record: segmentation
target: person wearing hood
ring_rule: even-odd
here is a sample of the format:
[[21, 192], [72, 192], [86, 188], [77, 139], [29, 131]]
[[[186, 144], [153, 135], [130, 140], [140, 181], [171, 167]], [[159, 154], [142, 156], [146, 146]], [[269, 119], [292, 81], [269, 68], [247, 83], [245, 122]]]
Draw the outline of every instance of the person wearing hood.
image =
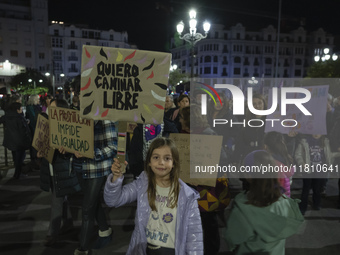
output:
[[[268, 175], [261, 178], [253, 178], [256, 176], [248, 176], [247, 180], [249, 181], [250, 185], [249, 191], [245, 191], [239, 194], [235, 197], [230, 215], [227, 221], [227, 226], [224, 232], [224, 237], [230, 249], [234, 251], [234, 254], [254, 254], [281, 255], [285, 254], [285, 240], [296, 233], [303, 222], [304, 218], [299, 210], [298, 201], [290, 198], [281, 193], [280, 186], [277, 178]], [[275, 161], [269, 153], [260, 149], [259, 151], [254, 151], [247, 155], [244, 161], [244, 166], [249, 168], [253, 166], [275, 165]]]

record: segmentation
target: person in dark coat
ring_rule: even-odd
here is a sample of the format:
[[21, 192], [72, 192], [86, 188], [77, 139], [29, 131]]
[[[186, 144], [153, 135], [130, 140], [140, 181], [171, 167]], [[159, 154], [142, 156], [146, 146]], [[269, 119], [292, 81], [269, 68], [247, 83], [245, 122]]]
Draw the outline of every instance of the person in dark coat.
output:
[[21, 103], [13, 102], [9, 107], [4, 116], [2, 116], [0, 120], [0, 124], [4, 124], [5, 129], [4, 134], [3, 146], [12, 151], [13, 161], [14, 161], [15, 169], [14, 178], [19, 180], [24, 162], [25, 155], [25, 151], [31, 147], [32, 139], [32, 135], [25, 119], [22, 114], [22, 107]]

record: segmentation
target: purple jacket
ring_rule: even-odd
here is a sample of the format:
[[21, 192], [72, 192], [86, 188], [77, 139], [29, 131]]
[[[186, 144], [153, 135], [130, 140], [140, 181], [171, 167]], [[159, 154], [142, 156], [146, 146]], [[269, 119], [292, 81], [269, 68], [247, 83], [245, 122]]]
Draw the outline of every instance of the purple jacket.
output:
[[[145, 255], [146, 253], [147, 240], [145, 232], [151, 210], [148, 201], [147, 193], [148, 179], [146, 173], [142, 172], [138, 179], [122, 187], [123, 177], [119, 178], [113, 183], [111, 182], [112, 174], [109, 175], [107, 179], [104, 191], [104, 199], [107, 205], [111, 207], [118, 207], [133, 202], [137, 200], [137, 210], [135, 218], [135, 228], [133, 232], [128, 250], [126, 254], [129, 255]], [[180, 189], [177, 210], [175, 246], [176, 255], [183, 255], [187, 254], [194, 255], [203, 255], [203, 239], [201, 219], [200, 216], [197, 199], [200, 197], [198, 193], [192, 189], [180, 180]]]

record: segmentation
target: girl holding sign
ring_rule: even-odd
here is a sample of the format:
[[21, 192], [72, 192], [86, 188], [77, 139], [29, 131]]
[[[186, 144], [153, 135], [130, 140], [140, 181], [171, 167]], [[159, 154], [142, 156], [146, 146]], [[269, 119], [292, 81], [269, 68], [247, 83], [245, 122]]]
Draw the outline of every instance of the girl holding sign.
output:
[[104, 199], [107, 205], [114, 207], [118, 207], [132, 202], [137, 200], [137, 211], [135, 221], [135, 227], [127, 253], [128, 254], [187, 254], [191, 252], [197, 252], [194, 254], [203, 254], [203, 241], [201, 220], [197, 200], [199, 197], [198, 193], [193, 190], [179, 179], [180, 164], [179, 166], [179, 153], [173, 141], [167, 138], [157, 138], [150, 146], [146, 157], [145, 170], [135, 181], [122, 187], [123, 178], [120, 165], [116, 158], [112, 166], [112, 172], [109, 176], [106, 183], [104, 193]]

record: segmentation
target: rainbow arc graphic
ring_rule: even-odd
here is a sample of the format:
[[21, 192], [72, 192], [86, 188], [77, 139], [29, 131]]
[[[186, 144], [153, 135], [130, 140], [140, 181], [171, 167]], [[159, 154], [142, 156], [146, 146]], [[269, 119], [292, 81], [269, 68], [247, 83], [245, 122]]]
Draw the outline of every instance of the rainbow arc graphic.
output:
[[210, 91], [206, 89], [207, 87], [209, 89], [215, 94], [219, 101], [222, 107], [223, 105], [223, 104], [220, 97], [215, 89], [211, 86], [207, 84], [200, 82], [195, 82], [197, 83], [206, 87], [206, 88], [202, 87], [200, 87], [198, 88], [205, 92], [211, 97], [215, 104], [216, 106], [217, 104], [217, 103], [213, 95]]

